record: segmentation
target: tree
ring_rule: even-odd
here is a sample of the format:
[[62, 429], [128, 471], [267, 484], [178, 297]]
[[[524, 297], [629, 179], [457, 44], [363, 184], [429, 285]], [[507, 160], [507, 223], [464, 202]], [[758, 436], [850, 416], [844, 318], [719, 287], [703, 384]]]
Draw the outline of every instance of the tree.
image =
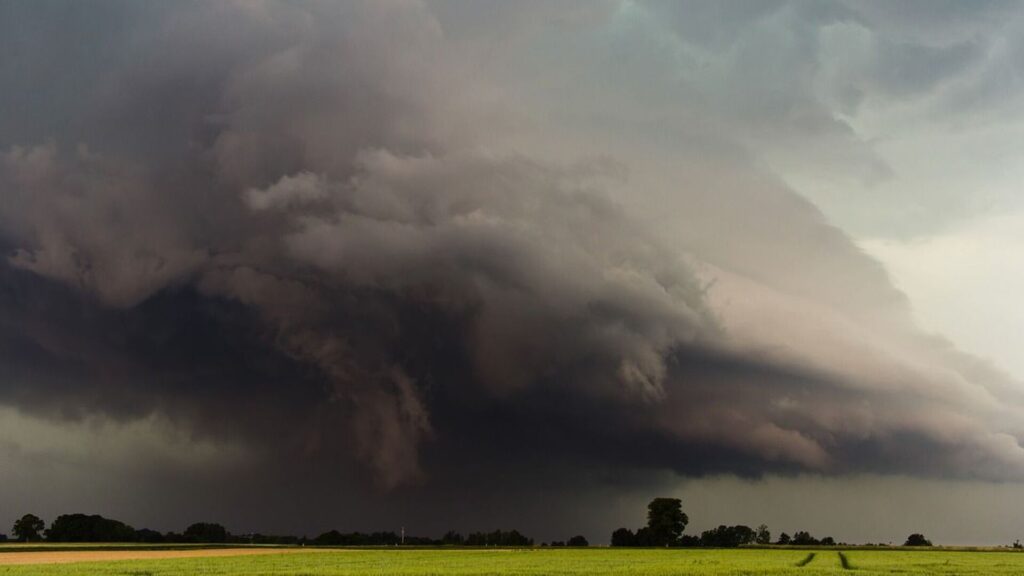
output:
[[[350, 546], [385, 545], [390, 546], [399, 544], [401, 539], [399, 535], [393, 532], [359, 533], [361, 532], [343, 533], [336, 530], [331, 530], [321, 534], [312, 540], [312, 545], [333, 546]], [[407, 540], [411, 542], [414, 538], [410, 536]]]
[[755, 540], [756, 544], [765, 545], [770, 544], [771, 540], [771, 534], [767, 525], [762, 524], [756, 529]]
[[160, 543], [164, 541], [164, 535], [157, 531], [145, 528], [136, 531], [136, 541], [146, 543]]
[[567, 546], [574, 547], [585, 547], [589, 546], [589, 542], [583, 535], [577, 535], [570, 538], [567, 543]]
[[464, 544], [464, 539], [462, 535], [454, 530], [451, 530], [444, 534], [441, 540], [442, 544], [449, 545], [460, 545]]
[[795, 545], [801, 545], [805, 546], [810, 545], [818, 545], [819, 541], [815, 538], [807, 531], [797, 531], [793, 536], [791, 543]]
[[321, 534], [315, 538], [312, 543], [315, 545], [332, 546], [342, 545], [344, 541], [344, 537], [338, 530], [331, 530]]
[[636, 536], [632, 531], [623, 527], [613, 531], [611, 539], [611, 546], [618, 547], [627, 547], [636, 545]]
[[777, 544], [782, 545], [787, 545], [791, 543], [791, 537], [786, 533], [784, 532], [780, 534]]
[[227, 531], [222, 525], [215, 523], [200, 522], [191, 525], [184, 531], [184, 536], [187, 541], [202, 543], [222, 543], [228, 541], [228, 535]]
[[680, 539], [679, 546], [684, 547], [697, 547], [701, 546], [701, 541], [700, 537], [691, 535], [684, 534]]
[[465, 545], [470, 546], [533, 546], [534, 540], [520, 533], [516, 530], [506, 531], [496, 530], [489, 533], [476, 532], [469, 534], [466, 538]]
[[59, 515], [47, 532], [47, 539], [56, 542], [130, 542], [136, 540], [136, 533], [133, 528], [119, 521], [105, 518], [98, 515], [75, 514]]
[[702, 532], [700, 539], [701, 546], [708, 547], [737, 547], [743, 545], [752, 543], [755, 538], [755, 531], [749, 527], [744, 525], [728, 526], [722, 525], [717, 528]]
[[676, 498], [655, 498], [648, 504], [648, 524], [653, 546], [672, 546], [677, 545], [688, 522], [688, 518], [681, 508], [681, 500]]
[[36, 541], [41, 539], [41, 533], [45, 527], [43, 520], [32, 514], [27, 514], [15, 521], [12, 530], [13, 534], [17, 540], [23, 542]]
[[652, 530], [648, 527], [644, 527], [637, 530], [634, 539], [634, 546], [644, 547], [657, 546]]
[[922, 534], [918, 533], [914, 533], [909, 536], [903, 546], [932, 546], [932, 542], [925, 538]]

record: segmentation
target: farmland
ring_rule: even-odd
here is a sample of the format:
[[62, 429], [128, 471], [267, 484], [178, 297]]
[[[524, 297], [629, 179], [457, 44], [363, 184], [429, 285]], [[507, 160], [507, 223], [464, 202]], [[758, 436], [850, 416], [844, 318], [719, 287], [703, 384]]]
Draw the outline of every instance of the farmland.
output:
[[[415, 576], [448, 574], [469, 575], [507, 574], [520, 576], [539, 575], [667, 575], [671, 574], [764, 575], [874, 574], [1005, 575], [1024, 573], [1024, 554], [1005, 551], [883, 550], [875, 549], [721, 549], [553, 549], [531, 548], [509, 549], [299, 549], [293, 548], [261, 549], [262, 554], [82, 562], [58, 564], [0, 565], [0, 576], [62, 576], [79, 574], [109, 576], [182, 576], [196, 574], [211, 576], [353, 576], [390, 574]], [[31, 552], [10, 552], [6, 559]]]

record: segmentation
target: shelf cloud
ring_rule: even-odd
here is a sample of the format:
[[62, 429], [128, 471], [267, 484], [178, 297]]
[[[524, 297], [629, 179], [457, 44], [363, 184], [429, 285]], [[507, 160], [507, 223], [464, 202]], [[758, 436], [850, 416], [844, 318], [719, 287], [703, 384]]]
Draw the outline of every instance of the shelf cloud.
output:
[[[460, 494], [489, 503], [495, 486], [523, 494], [541, 488], [583, 500], [619, 484], [636, 487], [659, 475], [874, 475], [983, 481], [1024, 481], [1024, 398], [1018, 379], [917, 325], [909, 300], [850, 236], [875, 225], [901, 229], [899, 208], [872, 224], [844, 198], [799, 194], [793, 183], [817, 173], [870, 187], [899, 177], [888, 159], [858, 133], [851, 116], [917, 97], [935, 111], [965, 100], [983, 109], [1009, 104], [986, 72], [995, 49], [974, 32], [1009, 9], [994, 3], [965, 16], [905, 3], [900, 7], [930, 14], [923, 38], [904, 35], [891, 4], [537, 3], [500, 4], [377, 1], [342, 3], [6, 3], [0, 19], [0, 148], [0, 402], [7, 414], [69, 431], [94, 423], [192, 439], [204, 452], [186, 463], [155, 459], [152, 470], [211, 468], [201, 483], [211, 495], [225, 470], [265, 471], [255, 484], [283, 494], [268, 506], [286, 506], [289, 492], [344, 486], [337, 501], [400, 502], [403, 515], [425, 517]], [[946, 202], [921, 218], [940, 224], [948, 211]], [[461, 517], [464, 522], [498, 521], [484, 510]], [[842, 45], [850, 59], [821, 64]], [[59, 453], [72, 460], [84, 449], [78, 442]], [[438, 496], [434, 504], [411, 503], [425, 491]]]

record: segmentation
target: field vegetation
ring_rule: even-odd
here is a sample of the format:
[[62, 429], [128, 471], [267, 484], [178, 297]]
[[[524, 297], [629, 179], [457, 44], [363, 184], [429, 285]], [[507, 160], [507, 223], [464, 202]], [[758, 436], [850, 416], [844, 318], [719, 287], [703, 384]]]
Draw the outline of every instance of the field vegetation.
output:
[[799, 575], [803, 576], [853, 574], [864, 576], [898, 573], [912, 575], [1018, 575], [1024, 573], [1024, 554], [1010, 551], [989, 552], [856, 549], [841, 551], [824, 548], [813, 552], [793, 549], [708, 549], [534, 548], [451, 549], [319, 549], [306, 552], [278, 555], [122, 561], [20, 566], [0, 566], [0, 576], [64, 576], [75, 575], [118, 576], [181, 576], [199, 574], [206, 576], [340, 576], [390, 575], [427, 576], [447, 574], [469, 576], [503, 574], [520, 576], [545, 575], [635, 575], [646, 576], [702, 574], [715, 575]]
[[196, 522], [179, 533], [140, 529], [98, 515], [70, 514], [58, 516], [47, 529], [42, 519], [28, 513], [16, 522], [12, 531], [20, 543], [0, 544], [0, 576], [67, 576], [80, 574], [102, 576], [265, 576], [463, 575], [564, 576], [577, 575], [820, 575], [824, 574], [991, 575], [1024, 575], [1024, 554], [1018, 541], [1010, 548], [979, 550], [936, 548], [920, 533], [911, 534], [902, 547], [838, 545], [832, 537], [817, 538], [805, 531], [779, 535], [774, 541], [768, 526], [722, 525], [691, 536], [684, 533], [689, 520], [677, 498], [656, 498], [648, 504], [646, 524], [634, 530], [623, 527], [611, 533], [611, 547], [591, 547], [583, 535], [536, 545], [533, 539], [515, 530], [477, 531], [464, 536], [452, 530], [438, 539], [377, 531], [372, 533], [329, 531], [314, 538], [231, 533], [218, 523]]

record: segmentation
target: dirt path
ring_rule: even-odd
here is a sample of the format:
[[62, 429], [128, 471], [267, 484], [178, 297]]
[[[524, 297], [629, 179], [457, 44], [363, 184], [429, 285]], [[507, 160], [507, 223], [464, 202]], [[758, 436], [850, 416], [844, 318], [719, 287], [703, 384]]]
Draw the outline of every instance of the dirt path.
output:
[[317, 552], [314, 550], [299, 548], [221, 548], [215, 549], [180, 550], [143, 550], [71, 551], [15, 552], [0, 554], [0, 565], [53, 564], [99, 561], [150, 559], [163, 559], [257, 555], [302, 553]]

